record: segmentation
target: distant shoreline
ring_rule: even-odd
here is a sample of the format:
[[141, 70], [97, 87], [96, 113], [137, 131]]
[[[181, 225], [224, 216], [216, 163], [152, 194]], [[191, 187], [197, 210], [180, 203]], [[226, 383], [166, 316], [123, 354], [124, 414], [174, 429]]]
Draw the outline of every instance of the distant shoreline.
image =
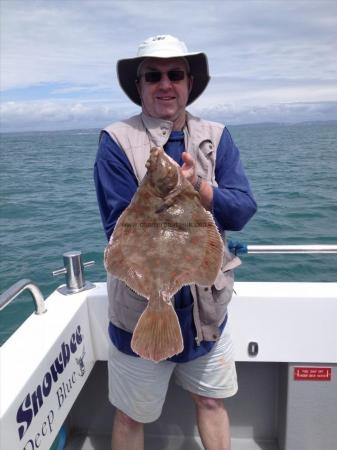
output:
[[[234, 124], [226, 123], [226, 126], [231, 128], [238, 127], [256, 127], [281, 126], [279, 127], [288, 126], [299, 126], [322, 125], [337, 125], [337, 120], [314, 120], [310, 121], [306, 121], [278, 122], [273, 121], [269, 122], [258, 122], [246, 123]], [[70, 128], [48, 129], [44, 129], [10, 130], [0, 130], [0, 135], [10, 134], [29, 133], [60, 133], [64, 132], [74, 133], [72, 132], [81, 133], [91, 133], [95, 132], [99, 133], [102, 128], [92, 127], [86, 128]], [[223, 120], [219, 119], [220, 123]]]

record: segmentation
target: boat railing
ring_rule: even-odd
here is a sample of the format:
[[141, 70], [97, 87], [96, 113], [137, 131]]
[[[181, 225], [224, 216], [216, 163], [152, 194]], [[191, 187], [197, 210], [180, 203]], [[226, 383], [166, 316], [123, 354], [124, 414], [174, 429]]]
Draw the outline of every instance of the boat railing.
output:
[[[322, 244], [308, 245], [248, 245], [244, 243], [236, 241], [228, 241], [229, 250], [235, 255], [254, 254], [337, 254], [337, 245], [326, 245]], [[91, 266], [95, 262], [82, 263], [81, 252], [69, 252], [64, 254], [64, 259], [65, 267], [57, 271], [53, 271], [53, 275], [65, 274], [67, 279], [67, 286], [63, 287], [64, 291], [63, 294], [69, 294], [74, 293], [94, 287], [92, 283], [84, 281], [83, 268]], [[33, 298], [35, 306], [35, 314], [41, 314], [46, 312], [43, 295], [37, 285], [28, 279], [22, 279], [14, 284], [0, 295], [0, 311], [8, 305], [20, 294], [25, 290], [29, 291]]]
[[44, 314], [47, 310], [45, 306], [43, 295], [37, 285], [28, 279], [22, 279], [17, 282], [11, 286], [4, 292], [0, 296], [0, 311], [10, 304], [14, 299], [24, 291], [27, 290], [31, 293], [35, 306], [35, 314]]
[[253, 254], [337, 254], [337, 245], [324, 245], [320, 244], [314, 245], [247, 245], [247, 244], [235, 241], [229, 241], [228, 244], [229, 250], [236, 255]]

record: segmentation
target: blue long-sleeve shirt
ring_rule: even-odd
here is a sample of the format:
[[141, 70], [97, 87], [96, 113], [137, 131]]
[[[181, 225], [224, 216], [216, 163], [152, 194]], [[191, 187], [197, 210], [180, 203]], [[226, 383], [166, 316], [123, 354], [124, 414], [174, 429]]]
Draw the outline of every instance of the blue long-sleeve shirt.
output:
[[[213, 187], [213, 212], [215, 220], [220, 231], [229, 230], [235, 231], [242, 229], [256, 211], [256, 204], [240, 158], [239, 152], [228, 131], [225, 127], [217, 151], [215, 171], [215, 178], [219, 187]], [[129, 204], [138, 187], [138, 182], [131, 165], [123, 150], [117, 145], [107, 133], [103, 131], [98, 150], [94, 170], [94, 176], [99, 207], [103, 225], [107, 237], [109, 240], [120, 215]], [[196, 345], [192, 310], [193, 300], [189, 286], [184, 286], [175, 296], [175, 307], [181, 327], [184, 341], [184, 349], [182, 353], [171, 358], [172, 361], [183, 362], [196, 358], [210, 351], [214, 343], [203, 341], [200, 345]], [[184, 136], [183, 131], [173, 131], [164, 147], [165, 151], [180, 165], [182, 165], [181, 152], [185, 151]], [[112, 342], [123, 352], [134, 355], [130, 345], [132, 335], [110, 323], [109, 332]], [[226, 319], [221, 326], [221, 331], [225, 325]]]

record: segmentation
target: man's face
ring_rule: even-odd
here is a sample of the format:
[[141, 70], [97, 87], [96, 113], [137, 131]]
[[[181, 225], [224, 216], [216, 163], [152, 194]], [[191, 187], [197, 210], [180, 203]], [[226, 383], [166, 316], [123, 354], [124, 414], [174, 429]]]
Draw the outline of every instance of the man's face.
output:
[[[142, 102], [142, 106], [144, 113], [150, 116], [175, 122], [183, 117], [185, 113], [185, 109], [192, 86], [193, 78], [188, 76], [188, 71], [185, 60], [181, 58], [164, 59], [154, 58], [147, 58], [140, 66], [138, 88]], [[156, 82], [146, 81], [145, 72], [160, 72], [161, 76], [160, 80]], [[184, 71], [184, 78], [181, 80], [170, 80], [168, 71]], [[176, 78], [173, 73], [171, 77]]]

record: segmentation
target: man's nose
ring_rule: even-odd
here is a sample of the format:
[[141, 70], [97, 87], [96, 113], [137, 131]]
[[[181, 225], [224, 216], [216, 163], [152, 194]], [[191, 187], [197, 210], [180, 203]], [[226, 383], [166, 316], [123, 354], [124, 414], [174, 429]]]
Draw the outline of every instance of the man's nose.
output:
[[159, 82], [159, 86], [162, 88], [166, 88], [171, 87], [172, 83], [170, 79], [169, 78], [167, 73], [162, 73], [161, 78]]

